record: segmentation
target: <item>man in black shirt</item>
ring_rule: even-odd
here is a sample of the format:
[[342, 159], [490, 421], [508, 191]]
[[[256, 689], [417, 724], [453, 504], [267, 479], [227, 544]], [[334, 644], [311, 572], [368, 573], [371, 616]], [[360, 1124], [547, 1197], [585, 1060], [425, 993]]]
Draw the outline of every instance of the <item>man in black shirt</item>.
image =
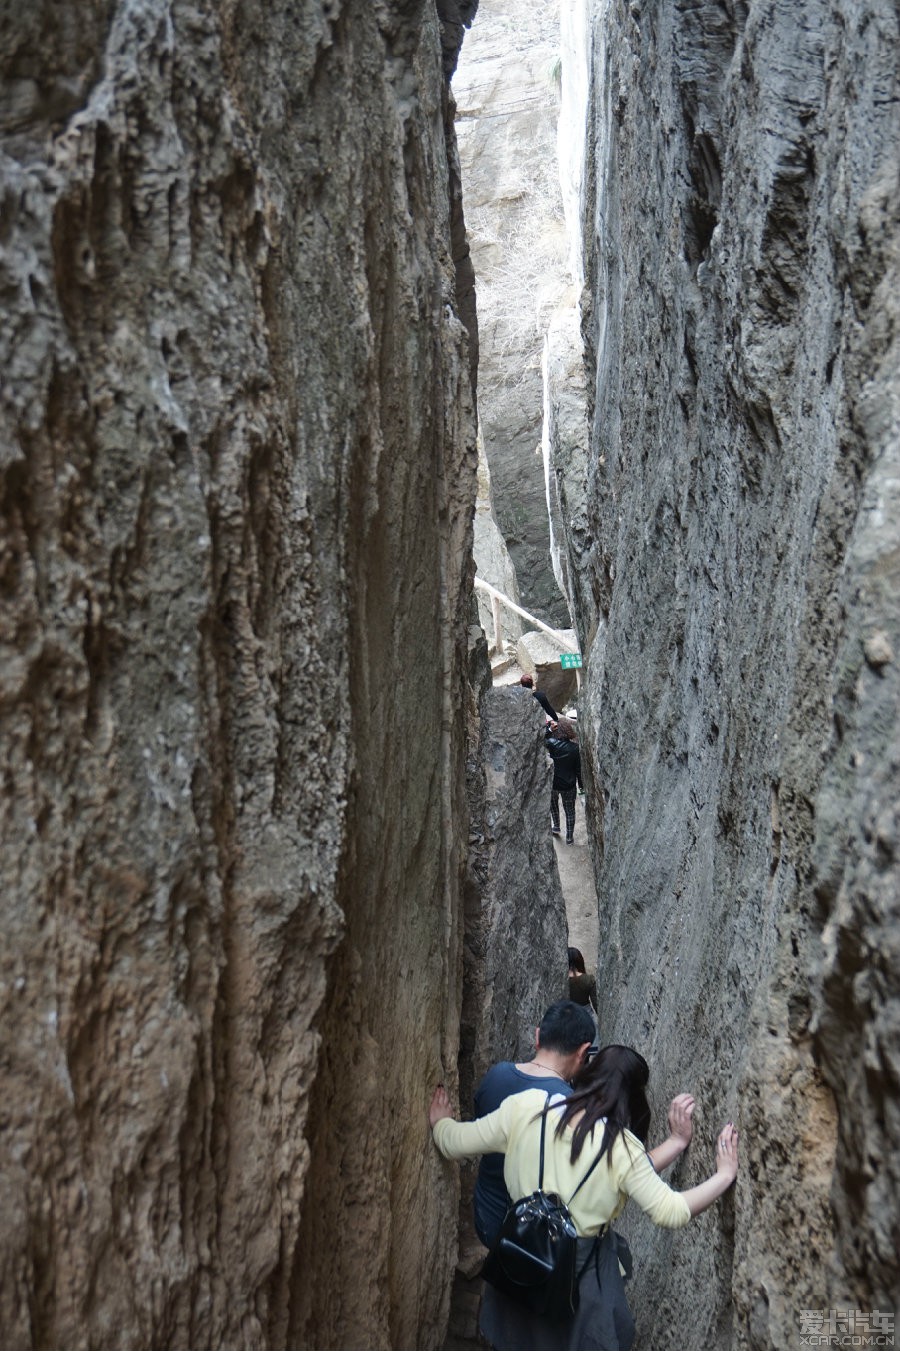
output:
[[556, 711], [550, 703], [546, 695], [541, 691], [533, 689], [533, 677], [524, 673], [520, 678], [520, 685], [531, 691], [533, 696], [539, 703], [547, 716], [555, 721], [557, 717]]
[[[525, 1063], [500, 1062], [489, 1069], [475, 1092], [475, 1117], [480, 1118], [495, 1110], [507, 1096], [535, 1088], [567, 1097], [572, 1091], [569, 1081], [583, 1063], [595, 1034], [593, 1021], [586, 1009], [568, 999], [554, 1004], [545, 1013], [540, 1025], [535, 1031], [535, 1056]], [[481, 1158], [474, 1195], [475, 1227], [482, 1242], [489, 1248], [493, 1243], [510, 1203], [503, 1176], [504, 1154], [488, 1154]]]

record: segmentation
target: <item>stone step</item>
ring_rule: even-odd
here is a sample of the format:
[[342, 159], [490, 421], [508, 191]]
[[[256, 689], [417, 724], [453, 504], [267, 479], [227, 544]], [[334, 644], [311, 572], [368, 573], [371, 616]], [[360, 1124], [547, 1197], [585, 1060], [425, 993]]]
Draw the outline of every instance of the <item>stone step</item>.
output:
[[502, 675], [507, 672], [516, 665], [516, 660], [515, 655], [508, 653], [498, 654], [491, 658], [491, 665], [492, 677], [496, 680], [498, 676]]

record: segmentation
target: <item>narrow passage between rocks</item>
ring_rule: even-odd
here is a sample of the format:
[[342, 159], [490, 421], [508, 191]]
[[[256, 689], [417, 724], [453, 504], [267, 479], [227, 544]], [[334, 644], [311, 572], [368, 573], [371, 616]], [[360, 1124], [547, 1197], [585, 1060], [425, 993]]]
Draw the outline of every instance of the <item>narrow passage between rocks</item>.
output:
[[599, 943], [599, 921], [596, 888], [587, 837], [585, 814], [585, 798], [579, 796], [576, 802], [576, 823], [573, 844], [567, 846], [561, 838], [553, 838], [561, 886], [565, 901], [569, 932], [569, 943], [584, 954], [589, 969], [594, 967]]

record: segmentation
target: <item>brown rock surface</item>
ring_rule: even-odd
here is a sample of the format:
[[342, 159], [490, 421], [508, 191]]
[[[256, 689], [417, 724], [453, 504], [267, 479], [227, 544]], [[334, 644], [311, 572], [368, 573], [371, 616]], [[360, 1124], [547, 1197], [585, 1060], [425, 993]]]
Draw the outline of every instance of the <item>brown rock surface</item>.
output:
[[441, 1339], [454, 1246], [455, 1182], [426, 1143], [427, 1084], [456, 1066], [465, 831], [466, 624], [475, 442], [464, 331], [455, 314], [445, 96], [436, 10], [424, 0], [209, 3], [205, 0], [44, 0], [0, 15], [2, 250], [2, 642], [3, 856], [0, 1324], [6, 1349], [433, 1347]]

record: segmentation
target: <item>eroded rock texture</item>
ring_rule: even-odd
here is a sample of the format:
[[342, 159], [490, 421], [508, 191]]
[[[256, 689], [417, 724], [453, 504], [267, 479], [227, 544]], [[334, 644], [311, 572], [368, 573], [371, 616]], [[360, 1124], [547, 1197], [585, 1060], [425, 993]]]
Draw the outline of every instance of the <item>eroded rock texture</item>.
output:
[[[895, 1309], [899, 1285], [898, 840], [900, 625], [898, 552], [900, 161], [897, 6], [888, 0], [645, 4], [593, 3], [592, 82], [585, 189], [585, 322], [591, 438], [584, 493], [569, 482], [579, 538], [567, 558], [579, 633], [590, 661], [581, 706], [601, 895], [601, 1035], [637, 1044], [652, 1062], [658, 1120], [670, 1094], [691, 1087], [702, 1102], [697, 1142], [676, 1183], [703, 1176], [717, 1125], [734, 1114], [742, 1129], [744, 1166], [734, 1197], [674, 1238], [634, 1224], [640, 1275], [633, 1292], [644, 1347], [795, 1347], [803, 1309]], [[606, 622], [606, 643], [591, 642], [599, 619]]]
[[[515, 571], [494, 511], [490, 472], [482, 442], [479, 437], [478, 487], [473, 525], [473, 554], [477, 576], [492, 586], [516, 605], [521, 605]], [[519, 615], [478, 587], [475, 592], [478, 606], [479, 622], [490, 638], [492, 650], [501, 651], [504, 641], [513, 641], [521, 635], [523, 624]]]
[[[432, 0], [62, 0], [38, 0], [0, 15], [2, 250], [2, 621], [3, 855], [0, 1325], [8, 1348], [430, 1347], [440, 1339], [455, 1238], [456, 1193], [424, 1134], [427, 1086], [456, 1065], [464, 861], [467, 574], [476, 462], [467, 347], [455, 309], [441, 32]], [[474, 7], [447, 3], [444, 13], [457, 26]]]

